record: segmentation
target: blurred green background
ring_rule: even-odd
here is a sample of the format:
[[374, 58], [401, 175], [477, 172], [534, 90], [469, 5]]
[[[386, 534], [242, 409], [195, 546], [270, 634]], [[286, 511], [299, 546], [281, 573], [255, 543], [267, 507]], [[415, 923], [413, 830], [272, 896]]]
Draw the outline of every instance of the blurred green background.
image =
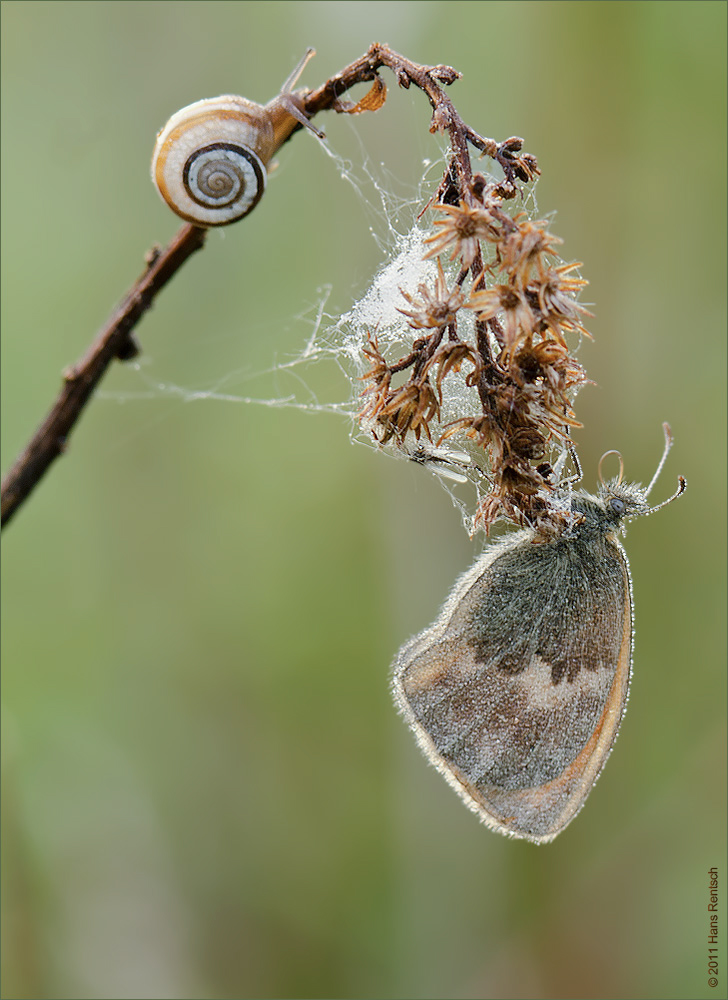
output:
[[[58, 391], [60, 370], [78, 357], [142, 266], [145, 250], [178, 228], [148, 179], [154, 134], [174, 110], [201, 97], [236, 91], [261, 102], [272, 97], [308, 44], [318, 50], [301, 83], [314, 87], [380, 39], [421, 63], [451, 63], [464, 74], [450, 92], [464, 119], [485, 136], [522, 135], [541, 165], [540, 212], [559, 212], [551, 228], [564, 239], [564, 258], [583, 260], [595, 338], [578, 355], [595, 381], [578, 399], [580, 454], [589, 488], [602, 452], [619, 447], [630, 478], [649, 481], [662, 448], [661, 421], [670, 420], [677, 442], [653, 499], [669, 495], [680, 472], [690, 481], [685, 499], [629, 529], [637, 615], [635, 675], [623, 733], [585, 811], [550, 847], [508, 841], [482, 828], [422, 757], [390, 702], [387, 670], [400, 644], [428, 622], [482, 543], [469, 541], [444, 491], [422, 470], [350, 444], [348, 422], [334, 416], [188, 398], [213, 384], [236, 396], [261, 394], [247, 378], [303, 347], [322, 285], [333, 285], [328, 311], [347, 310], [384, 258], [369, 228], [385, 229], [310, 136], [299, 135], [284, 149], [264, 200], [248, 220], [210, 237], [206, 249], [187, 263], [140, 325], [141, 367], [115, 365], [60, 460], [10, 527], [3, 544], [3, 997], [464, 997], [696, 997], [725, 995], [725, 947], [719, 990], [707, 987], [708, 867], [723, 864], [725, 846], [725, 4], [716, 2], [472, 3], [7, 3], [2, 4], [3, 468], [7, 468]], [[375, 117], [321, 119], [334, 149], [358, 169], [363, 149], [410, 193], [419, 185], [423, 158], [439, 155], [422, 94], [400, 91], [386, 72], [390, 100]], [[315, 376], [321, 396], [344, 399], [349, 388], [334, 370]], [[182, 399], [164, 393], [162, 383], [184, 386]]]

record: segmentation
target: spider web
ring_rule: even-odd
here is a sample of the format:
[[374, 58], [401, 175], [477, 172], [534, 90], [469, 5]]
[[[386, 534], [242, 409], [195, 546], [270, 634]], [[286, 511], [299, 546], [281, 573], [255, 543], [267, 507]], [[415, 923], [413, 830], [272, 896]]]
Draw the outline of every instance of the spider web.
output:
[[[466, 438], [438, 447], [438, 437], [451, 421], [480, 412], [476, 388], [466, 386], [464, 378], [444, 380], [440, 418], [433, 422], [433, 441], [422, 439], [413, 447], [406, 447], [393, 440], [382, 447], [369, 429], [360, 425], [357, 414], [361, 408], [362, 378], [371, 365], [362, 350], [373, 336], [388, 362], [410, 353], [414, 332], [398, 310], [407, 306], [402, 290], [415, 297], [419, 284], [432, 285], [437, 269], [435, 260], [423, 260], [431, 213], [417, 219], [437, 188], [447, 164], [447, 149], [436, 160], [424, 160], [420, 181], [415, 190], [403, 190], [403, 184], [382, 165], [375, 168], [360, 139], [357, 167], [334, 151], [326, 140], [319, 143], [323, 151], [333, 160], [340, 179], [348, 183], [362, 203], [371, 222], [370, 231], [381, 252], [382, 262], [363, 294], [341, 315], [330, 314], [327, 309], [332, 287], [319, 288], [314, 305], [294, 318], [307, 329], [302, 348], [287, 357], [272, 357], [270, 365], [257, 370], [230, 370], [204, 388], [193, 388], [155, 377], [144, 358], [130, 364], [142, 386], [132, 391], [100, 393], [103, 398], [124, 402], [143, 399], [173, 398], [188, 402], [213, 401], [334, 414], [347, 420], [351, 439], [395, 457], [417, 462], [435, 474], [459, 510], [466, 529], [471, 532], [476, 505], [488, 487], [488, 469], [484, 453]], [[342, 375], [340, 397], [327, 399], [316, 389], [318, 368], [334, 365]], [[230, 391], [226, 387], [272, 379], [281, 391], [259, 396]], [[537, 218], [534, 185], [526, 186], [514, 211], [524, 211], [532, 218]], [[473, 316], [465, 309], [459, 315], [459, 335], [473, 341]], [[447, 281], [452, 284], [458, 269], [443, 259]], [[551, 455], [553, 464], [564, 464], [565, 455]], [[493, 174], [500, 180], [499, 168], [493, 165]]]

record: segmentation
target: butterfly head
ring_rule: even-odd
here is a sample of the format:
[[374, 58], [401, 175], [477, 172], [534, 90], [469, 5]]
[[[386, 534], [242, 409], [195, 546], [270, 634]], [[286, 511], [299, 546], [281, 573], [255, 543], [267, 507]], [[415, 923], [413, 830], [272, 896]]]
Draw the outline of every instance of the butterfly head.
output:
[[[664, 423], [665, 446], [661, 460], [649, 485], [645, 487], [638, 483], [631, 483], [623, 481], [624, 465], [620, 452], [611, 451], [602, 456], [599, 465], [599, 483], [597, 495], [590, 494], [585, 491], [558, 491], [557, 499], [550, 512], [550, 517], [545, 519], [545, 527], [539, 533], [544, 540], [565, 539], [613, 534], [619, 531], [625, 522], [637, 517], [650, 514], [682, 495], [688, 485], [682, 476], [678, 476], [678, 487], [674, 494], [658, 505], [651, 507], [647, 499], [663, 467], [672, 442], [669, 426]], [[616, 455], [619, 461], [619, 475], [606, 481], [602, 475], [602, 465], [609, 455]], [[564, 513], [564, 505], [569, 513]]]

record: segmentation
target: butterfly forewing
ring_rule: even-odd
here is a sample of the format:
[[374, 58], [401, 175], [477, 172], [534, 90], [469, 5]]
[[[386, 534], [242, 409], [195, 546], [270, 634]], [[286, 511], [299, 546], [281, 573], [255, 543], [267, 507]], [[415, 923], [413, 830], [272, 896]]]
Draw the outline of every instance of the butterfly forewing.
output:
[[631, 661], [631, 596], [628, 569], [623, 550], [612, 536], [582, 544], [573, 539], [535, 544], [531, 532], [520, 532], [490, 547], [470, 571], [459, 580], [436, 623], [404, 647], [395, 663], [394, 686], [397, 701], [427, 755], [486, 824], [508, 834], [538, 841], [551, 840], [578, 811], [611, 749], [626, 701]]

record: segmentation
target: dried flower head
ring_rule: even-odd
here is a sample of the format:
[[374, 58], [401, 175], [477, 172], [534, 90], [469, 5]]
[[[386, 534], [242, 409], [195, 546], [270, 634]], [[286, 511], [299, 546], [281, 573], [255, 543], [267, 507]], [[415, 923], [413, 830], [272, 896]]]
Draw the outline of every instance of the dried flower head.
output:
[[444, 214], [445, 218], [435, 220], [434, 226], [439, 228], [437, 232], [425, 240], [425, 244], [432, 244], [424, 259], [436, 256], [452, 247], [450, 260], [454, 260], [460, 255], [462, 262], [462, 268], [467, 270], [474, 264], [482, 239], [496, 244], [503, 237], [503, 227], [512, 224], [509, 216], [501, 210], [499, 201], [491, 196], [485, 204], [472, 206], [467, 204], [453, 205], [437, 205], [436, 210]]
[[467, 303], [467, 308], [474, 310], [481, 320], [490, 320], [499, 317], [501, 326], [496, 335], [502, 346], [509, 350], [524, 336], [532, 331], [534, 323], [534, 316], [524, 291], [511, 284], [499, 284], [487, 289], [474, 292]]
[[548, 232], [544, 221], [534, 222], [524, 218], [522, 212], [514, 221], [518, 223], [514, 228], [498, 245], [499, 269], [508, 274], [511, 282], [521, 287], [526, 287], [533, 276], [542, 281], [544, 272], [549, 265], [548, 258], [555, 259], [559, 256], [555, 248], [564, 241]]
[[[572, 406], [577, 390], [588, 381], [583, 369], [570, 353], [568, 334], [589, 335], [582, 322], [589, 313], [576, 299], [586, 282], [578, 273], [579, 264], [560, 262], [558, 252], [561, 242], [544, 221], [534, 221], [522, 211], [510, 214], [505, 203], [517, 193], [516, 180], [530, 180], [539, 171], [533, 158], [520, 152], [521, 140], [479, 147], [499, 160], [506, 173], [506, 181], [489, 181], [482, 175], [466, 174], [454, 156], [439, 188], [432, 233], [424, 239], [424, 261], [437, 257], [437, 269], [431, 280], [418, 283], [415, 294], [401, 288], [404, 305], [398, 309], [414, 332], [409, 349], [398, 358], [387, 359], [374, 339], [364, 349], [369, 361], [360, 419], [379, 443], [395, 442], [409, 454], [421, 453], [421, 436], [438, 448], [455, 437], [472, 444], [469, 453], [485, 478], [473, 522], [486, 530], [499, 517], [543, 527], [544, 533], [559, 520], [552, 503], [558, 503], [554, 473], [548, 458], [551, 450], [569, 447], [569, 429], [579, 425]], [[442, 256], [450, 262], [454, 278], [447, 279]]]
[[438, 271], [432, 293], [425, 284], [418, 285], [419, 301], [402, 289], [402, 294], [410, 306], [409, 310], [401, 309], [397, 310], [409, 318], [409, 325], [415, 329], [442, 328], [455, 322], [457, 311], [464, 305], [465, 297], [461, 288], [456, 285], [451, 289], [448, 288], [442, 265], [438, 259], [437, 265]]

